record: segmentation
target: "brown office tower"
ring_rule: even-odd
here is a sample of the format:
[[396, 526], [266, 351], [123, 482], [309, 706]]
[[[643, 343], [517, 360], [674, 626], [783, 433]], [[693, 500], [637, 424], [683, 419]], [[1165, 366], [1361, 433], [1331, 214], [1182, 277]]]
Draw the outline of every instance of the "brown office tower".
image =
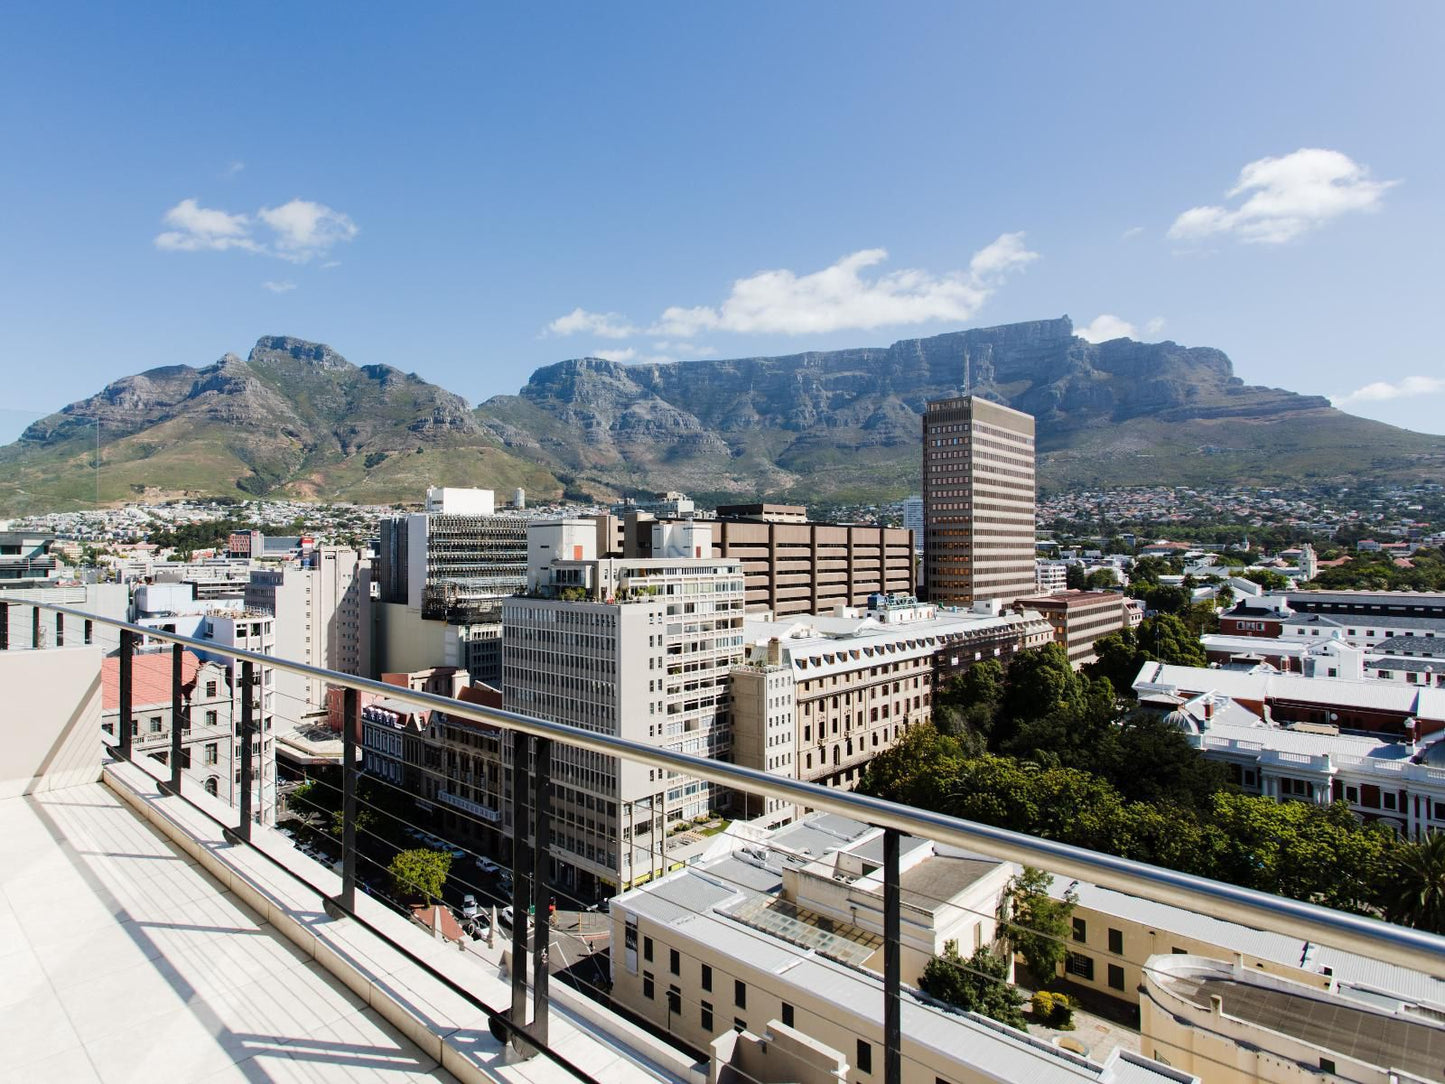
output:
[[1005, 604], [1035, 593], [1035, 419], [1030, 415], [972, 395], [928, 402], [923, 418], [923, 490], [925, 533], [925, 581], [930, 601], [968, 605], [977, 601], [998, 600]]

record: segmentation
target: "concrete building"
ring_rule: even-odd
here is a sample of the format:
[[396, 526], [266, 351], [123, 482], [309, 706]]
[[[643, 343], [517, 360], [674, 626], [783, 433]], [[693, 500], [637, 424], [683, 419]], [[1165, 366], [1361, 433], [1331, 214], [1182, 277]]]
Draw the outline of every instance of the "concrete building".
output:
[[[355, 550], [341, 547], [320, 547], [312, 554], [312, 566], [252, 571], [245, 596], [245, 608], [273, 614], [277, 652], [283, 657], [348, 674], [366, 677], [370, 656], [370, 610], [369, 569]], [[324, 682], [280, 671], [276, 676], [275, 693], [282, 698], [282, 716], [297, 723], [322, 714], [326, 711]]]
[[1144, 974], [1141, 998], [1141, 1039], [1144, 1049], [1160, 1060], [1218, 1084], [1288, 1084], [1325, 1079], [1388, 1084], [1420, 1084], [1441, 1079], [1440, 1050], [1445, 1041], [1440, 1005], [1420, 1007], [1411, 1012], [1364, 991], [1354, 997], [1333, 989], [1322, 991], [1307, 985], [1206, 957], [1174, 954], [1152, 958]]
[[429, 487], [426, 492], [424, 509], [427, 515], [493, 516], [495, 510], [495, 496], [492, 490], [473, 488], [443, 487]]
[[763, 522], [802, 524], [808, 522], [806, 506], [764, 503], [719, 506], [716, 510], [717, 519], [740, 520], [755, 520]]
[[911, 496], [904, 499], [901, 505], [902, 521], [903, 528], [913, 532], [915, 552], [922, 553], [924, 548], [925, 527], [924, 504], [922, 496]]
[[1067, 578], [1068, 562], [1051, 560], [1037, 559], [1035, 573], [1036, 595], [1052, 595], [1067, 589]]
[[[743, 576], [738, 560], [711, 558], [710, 525], [700, 520], [655, 525], [651, 559], [597, 558], [594, 520], [535, 522], [529, 532], [529, 596], [505, 600], [503, 693], [505, 708], [696, 755], [726, 758], [731, 754], [730, 674], [743, 657]], [[610, 893], [658, 871], [665, 831], [684, 820], [706, 814], [726, 798], [699, 780], [564, 748], [554, 755], [554, 856], [560, 881], [581, 895]]]
[[1050, 595], [1018, 599], [1017, 605], [1041, 613], [1053, 629], [1055, 641], [1065, 648], [1072, 665], [1076, 668], [1096, 660], [1094, 644], [1098, 639], [1132, 625], [1124, 595], [1113, 592], [1067, 590]]
[[925, 509], [925, 557], [927, 597], [935, 601], [968, 603], [994, 599], [1007, 603], [1035, 593], [1035, 424], [1032, 416], [975, 396], [929, 401], [923, 417], [923, 497]]
[[0, 531], [0, 589], [16, 586], [41, 586], [58, 578], [63, 567], [57, 552], [52, 552], [56, 541], [54, 537], [39, 532], [21, 531]]
[[1269, 667], [1241, 670], [1193, 667], [1152, 662], [1144, 664], [1132, 686], [1139, 697], [1163, 694], [1188, 700], [1208, 694], [1229, 700], [1264, 722], [1286, 724], [1294, 723], [1331, 726], [1344, 730], [1361, 731], [1387, 738], [1404, 738], [1412, 734], [1418, 741], [1445, 727], [1445, 689], [1374, 680], [1359, 680], [1280, 673]]
[[[836, 815], [816, 814], [774, 832], [761, 832], [736, 822], [700, 860], [612, 900], [612, 996], [615, 1002], [696, 1049], [705, 1050], [730, 1029], [759, 1036], [778, 1027], [838, 1054], [831, 1079], [861, 1084], [882, 1078], [882, 831]], [[993, 909], [1013, 866], [906, 836], [900, 846], [902, 913], [902, 1080], [909, 1084], [1022, 1081], [1187, 1081], [1194, 1078], [1117, 1049], [1095, 1062], [980, 1017], [943, 1010], [911, 992], [926, 961], [953, 940], [965, 954], [993, 940]], [[814, 1079], [787, 1072], [780, 1080]]]
[[[731, 510], [761, 510], [762, 514], [748, 518], [720, 518], [709, 521], [712, 557], [741, 561], [748, 611], [767, 611], [777, 616], [826, 612], [838, 606], [863, 607], [872, 594], [912, 595], [917, 587], [914, 542], [907, 529], [808, 522], [802, 506], [738, 505]], [[611, 555], [641, 558], [652, 556], [653, 519], [631, 514], [622, 518], [598, 517], [599, 546], [609, 545]]]
[[[935, 686], [986, 657], [1005, 661], [1018, 651], [1048, 639], [1048, 627], [1038, 614], [1005, 613], [981, 603], [979, 611], [945, 611], [907, 596], [875, 596], [869, 609], [769, 620], [749, 617], [744, 626], [748, 660], [733, 671], [733, 757], [737, 763], [817, 784], [852, 789], [871, 759], [891, 747], [913, 724], [930, 719]], [[748, 816], [792, 814], [784, 804], [755, 808], [752, 799], [744, 799]]]
[[[239, 763], [233, 747], [235, 705], [229, 672], [217, 662], [202, 660], [190, 650], [182, 653], [182, 770], [202, 783], [208, 792], [236, 804], [239, 796]], [[172, 653], [168, 648], [137, 652], [132, 662], [132, 750], [169, 764], [174, 720], [172, 710]], [[120, 714], [120, 656], [108, 655], [102, 663], [102, 728], [113, 740]]]
[[[435, 665], [463, 665], [476, 681], [497, 685], [501, 679], [501, 601], [521, 589], [525, 583], [527, 521], [521, 517], [444, 512], [381, 519], [376, 572], [378, 583], [375, 665], [379, 671], [412, 671]], [[442, 507], [485, 507], [487, 502], [478, 498], [462, 501], [449, 495], [432, 503]]]

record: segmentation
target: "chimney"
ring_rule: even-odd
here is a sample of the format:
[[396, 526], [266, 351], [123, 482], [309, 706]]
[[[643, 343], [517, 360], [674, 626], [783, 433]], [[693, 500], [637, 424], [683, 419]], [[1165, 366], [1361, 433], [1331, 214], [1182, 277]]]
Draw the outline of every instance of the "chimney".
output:
[[777, 637], [773, 637], [769, 642], [767, 648], [767, 662], [769, 666], [781, 666], [781, 640]]

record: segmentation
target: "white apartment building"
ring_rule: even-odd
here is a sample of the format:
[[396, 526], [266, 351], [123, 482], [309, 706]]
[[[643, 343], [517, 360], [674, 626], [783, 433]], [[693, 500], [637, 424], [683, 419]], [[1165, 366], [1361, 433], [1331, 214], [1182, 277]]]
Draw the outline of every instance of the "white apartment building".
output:
[[[651, 559], [596, 558], [596, 528], [591, 519], [535, 522], [528, 532], [530, 594], [503, 603], [503, 698], [507, 709], [700, 756], [727, 758], [731, 752], [730, 674], [743, 657], [744, 582], [739, 560], [711, 558], [711, 535], [705, 522], [657, 523]], [[554, 852], [559, 880], [582, 894], [606, 894], [665, 868], [664, 838], [670, 827], [713, 810], [726, 797], [701, 780], [566, 748], [553, 751]]]
[[1036, 593], [1040, 595], [1051, 595], [1066, 589], [1068, 562], [1039, 559], [1036, 562], [1035, 575]]
[[[369, 569], [355, 550], [342, 547], [319, 547], [312, 554], [313, 567], [293, 567], [253, 571], [246, 589], [245, 608], [274, 615], [275, 647], [282, 658], [362, 677], [370, 657], [370, 624]], [[282, 718], [299, 723], [326, 712], [325, 687], [322, 680], [283, 672], [276, 674], [275, 689]]]
[[[700, 860], [612, 900], [612, 996], [616, 1002], [695, 1048], [705, 1049], [731, 1029], [760, 1036], [781, 1026], [840, 1054], [836, 1084], [872, 1084], [883, 1075], [882, 830], [831, 814], [814, 814], [773, 832], [735, 822]], [[1015, 866], [913, 837], [900, 840], [902, 1080], [907, 1084], [965, 1084], [1026, 1081], [1110, 1084], [1189, 1081], [1198, 1079], [1118, 1048], [1080, 1057], [987, 1018], [945, 1010], [912, 991], [928, 959], [953, 940], [964, 955], [993, 940], [996, 901]], [[783, 1075], [775, 1079], [825, 1079]]]

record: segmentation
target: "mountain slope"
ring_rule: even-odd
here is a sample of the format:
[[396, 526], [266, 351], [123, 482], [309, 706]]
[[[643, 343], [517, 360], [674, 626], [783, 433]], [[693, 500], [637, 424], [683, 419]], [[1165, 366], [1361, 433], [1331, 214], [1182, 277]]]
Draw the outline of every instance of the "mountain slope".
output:
[[1038, 420], [1041, 484], [1052, 489], [1094, 484], [1276, 482], [1437, 470], [1445, 466], [1445, 440], [1346, 415], [1321, 398], [1242, 384], [1222, 351], [1122, 339], [1094, 345], [1074, 336], [1068, 317], [901, 341], [888, 348], [835, 351], [783, 357], [628, 366], [597, 359], [567, 361], [539, 369], [519, 395], [494, 398], [478, 408], [477, 417], [509, 450], [574, 473], [581, 487], [677, 488], [699, 492], [767, 493], [773, 496], [867, 498], [917, 491], [919, 475], [919, 416], [926, 400], [959, 393], [966, 373], [970, 390], [1032, 413]]
[[1279, 483], [1445, 473], [1445, 441], [1344, 414], [1322, 398], [1242, 384], [1221, 351], [1121, 339], [1095, 345], [1075, 337], [1067, 317], [899, 341], [891, 346], [761, 358], [628, 366], [589, 357], [539, 368], [518, 395], [495, 397], [473, 410], [459, 396], [388, 366], [357, 367], [323, 345], [281, 337], [263, 337], [244, 361], [231, 354], [206, 367], [172, 366], [127, 377], [31, 426], [18, 442], [0, 449], [0, 508], [12, 512], [87, 506], [97, 501], [96, 418], [100, 429], [99, 499], [245, 493], [370, 502], [417, 501], [428, 483], [526, 488], [540, 498], [582, 490], [600, 495], [677, 488], [699, 494], [847, 500], [890, 499], [918, 490], [921, 412], [927, 400], [969, 389], [1037, 416], [1041, 485], [1054, 490], [1085, 485]]
[[[498, 487], [527, 486], [546, 492], [561, 488], [545, 469], [511, 456], [478, 424], [465, 400], [417, 377], [386, 366], [356, 367], [326, 346], [283, 337], [261, 338], [245, 361], [230, 353], [207, 367], [171, 366], [124, 378], [100, 392], [30, 426], [17, 442], [0, 449], [0, 507], [21, 511], [91, 504], [102, 501], [194, 495], [266, 495], [366, 501], [412, 500], [430, 484], [473, 483], [479, 475], [496, 480]], [[94, 469], [97, 420], [101, 447], [99, 477]]]

